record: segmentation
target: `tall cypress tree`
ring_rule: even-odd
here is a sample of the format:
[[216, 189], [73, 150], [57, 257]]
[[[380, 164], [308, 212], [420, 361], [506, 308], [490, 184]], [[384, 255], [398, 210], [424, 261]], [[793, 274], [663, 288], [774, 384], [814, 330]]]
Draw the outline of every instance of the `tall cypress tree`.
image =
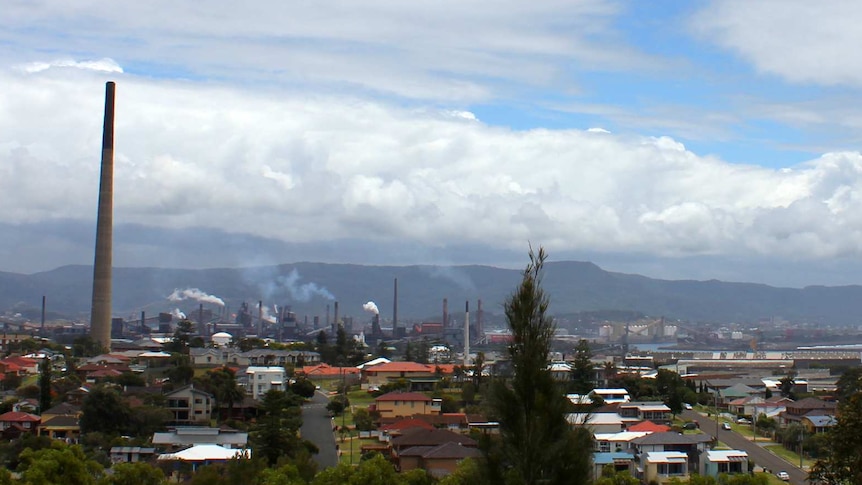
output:
[[40, 409], [40, 414], [51, 408], [52, 399], [51, 392], [51, 386], [52, 368], [51, 361], [48, 357], [44, 357], [40, 365], [40, 372], [39, 381], [40, 395], [39, 399]]
[[500, 424], [500, 435], [486, 445], [488, 477], [492, 483], [504, 483], [508, 485], [559, 484], [586, 484], [590, 482], [591, 453], [592, 443], [590, 434], [583, 428], [571, 429], [565, 418], [568, 404], [561, 387], [553, 378], [548, 367], [548, 359], [555, 326], [551, 317], [547, 315], [549, 298], [541, 286], [542, 268], [547, 255], [541, 247], [537, 253], [530, 249], [530, 261], [523, 273], [520, 285], [504, 304], [506, 319], [513, 338], [508, 350], [515, 376], [508, 383], [498, 379], [491, 385], [491, 406]]

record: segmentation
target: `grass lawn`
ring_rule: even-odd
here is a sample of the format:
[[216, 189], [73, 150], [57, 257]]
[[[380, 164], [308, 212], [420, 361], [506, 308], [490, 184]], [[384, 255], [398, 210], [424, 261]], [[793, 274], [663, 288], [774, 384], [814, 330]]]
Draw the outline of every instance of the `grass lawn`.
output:
[[[799, 454], [785, 448], [779, 444], [767, 445], [764, 448], [777, 455], [786, 461], [796, 466], [799, 466]], [[806, 458], [803, 462], [804, 467], [807, 468], [814, 464], [814, 460]]]
[[347, 393], [348, 398], [351, 406], [358, 407], [367, 407], [374, 403], [374, 398], [372, 394], [364, 390], [354, 390]]
[[361, 446], [364, 444], [377, 444], [380, 442], [375, 438], [368, 439], [360, 438], [354, 433], [351, 438], [347, 439], [342, 443], [340, 434], [337, 439], [337, 443], [339, 447], [339, 463], [348, 464], [358, 464], [361, 457]]

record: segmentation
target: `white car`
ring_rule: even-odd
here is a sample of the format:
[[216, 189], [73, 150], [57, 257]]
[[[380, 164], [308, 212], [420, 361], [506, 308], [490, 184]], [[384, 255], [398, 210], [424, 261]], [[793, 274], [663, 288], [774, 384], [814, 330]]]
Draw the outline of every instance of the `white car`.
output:
[[776, 474], [776, 475], [780, 480], [784, 481], [788, 481], [791, 479], [790, 478], [789, 474], [785, 471], [781, 471]]
[[732, 429], [730, 425], [730, 424], [726, 422], [721, 424], [721, 428], [724, 430], [730, 430]]
[[693, 409], [692, 405], [688, 403], [684, 403], [684, 408], [687, 410], [691, 410]]

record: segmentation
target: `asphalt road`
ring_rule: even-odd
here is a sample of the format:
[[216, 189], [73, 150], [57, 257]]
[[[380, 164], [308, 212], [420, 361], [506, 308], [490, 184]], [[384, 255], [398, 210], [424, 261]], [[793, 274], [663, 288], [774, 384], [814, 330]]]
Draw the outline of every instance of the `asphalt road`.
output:
[[[718, 428], [718, 440], [724, 443], [731, 448], [746, 451], [753, 462], [759, 466], [769, 469], [774, 474], [782, 470], [787, 472], [790, 477], [789, 484], [800, 485], [807, 484], [807, 472], [793, 465], [762, 447], [746, 437], [731, 430], [725, 430]], [[702, 431], [715, 437], [717, 425], [716, 421], [691, 410], [684, 410], [681, 416], [686, 419], [696, 421]]]
[[303, 421], [300, 431], [301, 437], [315, 444], [319, 449], [319, 453], [313, 457], [318, 465], [319, 470], [337, 465], [338, 461], [335, 437], [332, 429], [333, 424], [326, 408], [329, 398], [318, 390], [308, 404], [302, 405], [302, 415]]

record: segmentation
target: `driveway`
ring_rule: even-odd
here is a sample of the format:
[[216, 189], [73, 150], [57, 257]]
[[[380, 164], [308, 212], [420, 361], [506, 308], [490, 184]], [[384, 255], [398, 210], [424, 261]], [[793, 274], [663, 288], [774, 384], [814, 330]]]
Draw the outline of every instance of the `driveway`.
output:
[[319, 470], [337, 465], [338, 461], [335, 437], [332, 429], [333, 424], [326, 407], [329, 400], [324, 393], [317, 391], [311, 400], [302, 406], [302, 417], [303, 421], [300, 431], [301, 437], [315, 444], [320, 451], [314, 458], [318, 465]]
[[718, 432], [718, 440], [724, 443], [731, 448], [747, 451], [751, 461], [760, 466], [768, 469], [774, 474], [782, 470], [786, 471], [790, 477], [789, 484], [800, 485], [807, 484], [808, 473], [765, 449], [761, 445], [734, 431], [720, 429], [716, 421], [691, 410], [685, 410], [681, 415], [684, 419], [696, 421], [702, 431], [713, 436]]

